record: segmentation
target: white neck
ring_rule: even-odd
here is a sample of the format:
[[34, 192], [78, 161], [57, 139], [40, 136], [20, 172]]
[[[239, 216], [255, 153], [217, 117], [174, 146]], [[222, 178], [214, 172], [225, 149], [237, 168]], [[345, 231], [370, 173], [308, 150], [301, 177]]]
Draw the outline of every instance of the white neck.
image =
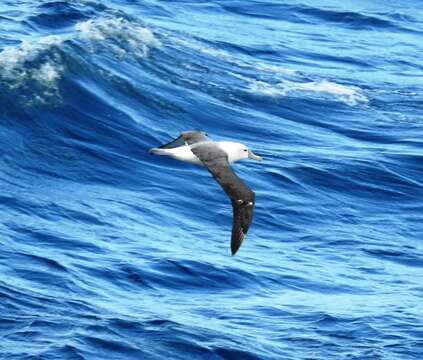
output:
[[221, 149], [223, 149], [227, 154], [229, 163], [233, 163], [237, 161], [241, 160], [247, 157], [247, 154], [243, 152], [242, 148], [246, 147], [242, 144], [228, 141], [219, 141], [218, 143]]

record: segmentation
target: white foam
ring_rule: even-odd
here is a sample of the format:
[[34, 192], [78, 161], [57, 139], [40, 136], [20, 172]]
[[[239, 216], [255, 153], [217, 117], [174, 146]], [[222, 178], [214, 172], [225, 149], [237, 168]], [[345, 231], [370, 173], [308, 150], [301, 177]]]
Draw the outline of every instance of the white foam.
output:
[[131, 23], [123, 18], [99, 18], [92, 19], [79, 23], [75, 26], [80, 38], [89, 42], [93, 45], [95, 43], [101, 43], [106, 47], [111, 49], [117, 56], [124, 56], [128, 54], [143, 57], [147, 56], [150, 49], [161, 45], [159, 40], [154, 36], [153, 32], [149, 29], [140, 25]]
[[[87, 48], [96, 51], [100, 45], [117, 57], [129, 56], [144, 57], [148, 55], [150, 48], [160, 46], [160, 43], [148, 28], [130, 22], [121, 18], [108, 18], [104, 17], [78, 23], [75, 27], [76, 32], [67, 33], [59, 35], [53, 35], [37, 38], [27, 38], [19, 44], [7, 46], [0, 52], [0, 82], [2, 78], [10, 88], [20, 89], [35, 81], [45, 89], [44, 96], [57, 95], [57, 84], [65, 70], [61, 52], [58, 48], [67, 40], [81, 40], [86, 42]], [[42, 98], [43, 89], [40, 89], [37, 97]]]
[[49, 36], [33, 41], [26, 40], [17, 46], [10, 46], [5, 48], [0, 54], [0, 65], [2, 69], [2, 75], [6, 77], [10, 75], [15, 75], [14, 71], [25, 63], [25, 62], [34, 60], [42, 51], [47, 51], [51, 47], [59, 44], [63, 41], [60, 37], [56, 36]]
[[41, 83], [49, 87], [52, 87], [56, 86], [56, 81], [60, 78], [60, 74], [62, 70], [62, 68], [56, 64], [55, 64], [48, 62], [41, 66], [38, 72], [34, 75], [34, 79], [35, 79]]
[[79, 31], [82, 38], [98, 41], [102, 41], [106, 39], [103, 33], [98, 28], [94, 27], [94, 21], [92, 20], [87, 20], [87, 21], [79, 23], [75, 26], [76, 30]]
[[281, 89], [266, 82], [262, 81], [251, 81], [248, 89], [250, 92], [261, 95], [272, 96], [285, 96], [286, 92], [281, 90]]
[[285, 80], [276, 84], [271, 84], [261, 81], [254, 81], [250, 83], [249, 91], [268, 96], [285, 96], [291, 93], [299, 92], [308, 93], [313, 93], [330, 95], [350, 106], [368, 102], [367, 97], [363, 94], [361, 89], [355, 86], [349, 86], [342, 85], [332, 82], [326, 80], [314, 82], [294, 82]]
[[[12, 88], [18, 88], [24, 84], [27, 80], [34, 80], [52, 88], [56, 86], [56, 82], [60, 75], [61, 67], [54, 62], [52, 48], [60, 45], [66, 38], [56, 35], [52, 35], [36, 39], [26, 40], [15, 46], [9, 46], [3, 49], [0, 53], [0, 67], [1, 69], [0, 78], [7, 80], [8, 85]], [[48, 54], [46, 62], [38, 64], [35, 66], [26, 66], [26, 63], [34, 61], [43, 54]]]

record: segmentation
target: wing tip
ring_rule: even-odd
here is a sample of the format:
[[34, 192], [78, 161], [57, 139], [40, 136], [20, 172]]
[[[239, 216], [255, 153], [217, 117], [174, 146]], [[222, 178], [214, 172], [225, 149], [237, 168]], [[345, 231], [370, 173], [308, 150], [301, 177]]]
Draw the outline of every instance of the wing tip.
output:
[[246, 233], [244, 233], [241, 229], [240, 234], [240, 235], [238, 239], [232, 238], [231, 243], [231, 255], [233, 256], [237, 253], [241, 246], [245, 238]]
[[234, 256], [236, 254], [240, 247], [240, 243], [236, 242], [232, 239], [231, 242], [231, 255]]
[[235, 256], [235, 255], [238, 251], [241, 246], [241, 242], [240, 244], [237, 244], [233, 246], [231, 246], [231, 256]]

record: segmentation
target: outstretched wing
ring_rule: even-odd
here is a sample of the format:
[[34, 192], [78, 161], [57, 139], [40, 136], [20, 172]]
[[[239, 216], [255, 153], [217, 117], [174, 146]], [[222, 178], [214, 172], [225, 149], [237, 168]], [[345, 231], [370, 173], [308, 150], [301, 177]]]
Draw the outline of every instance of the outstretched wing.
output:
[[232, 170], [229, 164], [226, 153], [207, 138], [204, 133], [198, 134], [199, 133], [184, 135], [188, 144], [193, 144], [200, 143], [191, 147], [194, 154], [204, 163], [215, 179], [221, 186], [227, 195], [231, 199], [233, 210], [233, 221], [231, 241], [231, 250], [233, 255], [238, 251], [247, 233], [252, 220], [255, 201], [255, 193], [245, 185], [242, 181]]

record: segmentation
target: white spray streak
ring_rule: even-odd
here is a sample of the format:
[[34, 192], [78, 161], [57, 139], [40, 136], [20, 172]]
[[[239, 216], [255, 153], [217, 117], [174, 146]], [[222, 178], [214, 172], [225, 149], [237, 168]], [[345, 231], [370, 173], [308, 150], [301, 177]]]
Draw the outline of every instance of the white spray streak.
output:
[[360, 103], [367, 103], [368, 101], [367, 97], [362, 93], [361, 89], [355, 86], [350, 86], [350, 87], [325, 80], [313, 82], [294, 82], [285, 80], [274, 85], [261, 81], [252, 81], [249, 87], [249, 90], [254, 93], [269, 96], [286, 96], [290, 94], [298, 92], [305, 93], [310, 93], [330, 95], [350, 106], [356, 105]]

